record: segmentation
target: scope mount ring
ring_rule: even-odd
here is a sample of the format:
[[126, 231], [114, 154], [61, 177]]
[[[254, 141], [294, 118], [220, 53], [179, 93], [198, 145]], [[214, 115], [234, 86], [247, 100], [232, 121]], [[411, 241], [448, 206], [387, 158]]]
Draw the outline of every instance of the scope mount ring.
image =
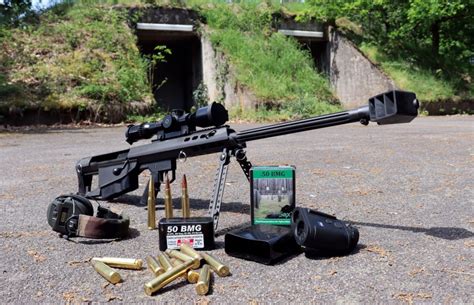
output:
[[182, 150], [181, 150], [178, 155], [178, 160], [183, 163], [187, 161], [187, 157], [186, 153]]

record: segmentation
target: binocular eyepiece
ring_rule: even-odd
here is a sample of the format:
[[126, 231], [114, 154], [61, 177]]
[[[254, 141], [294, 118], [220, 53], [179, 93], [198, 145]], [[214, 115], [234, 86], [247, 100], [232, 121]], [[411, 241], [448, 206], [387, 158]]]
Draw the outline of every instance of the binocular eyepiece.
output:
[[348, 254], [354, 250], [359, 240], [359, 233], [357, 229], [330, 215], [306, 208], [297, 208], [293, 211], [292, 218], [292, 223], [291, 227], [297, 244], [304, 247], [306, 251], [312, 252], [317, 251], [328, 254]]
[[196, 127], [207, 128], [205, 127], [219, 126], [223, 125], [228, 119], [228, 113], [223, 105], [215, 102], [214, 101], [211, 105], [197, 109], [195, 113], [185, 113], [184, 110], [174, 110], [169, 114], [166, 115], [161, 121], [144, 123], [137, 125], [129, 125], [125, 134], [126, 141], [130, 144], [143, 139], [148, 139], [157, 134], [158, 140], [163, 140], [187, 134], [196, 130]]

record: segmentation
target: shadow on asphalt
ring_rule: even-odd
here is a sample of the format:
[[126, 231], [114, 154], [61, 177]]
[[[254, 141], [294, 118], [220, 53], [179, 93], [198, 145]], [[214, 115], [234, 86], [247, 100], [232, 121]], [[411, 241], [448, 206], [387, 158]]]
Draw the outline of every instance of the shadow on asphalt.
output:
[[463, 228], [449, 227], [437, 227], [425, 228], [419, 227], [403, 226], [382, 224], [361, 222], [351, 222], [351, 224], [356, 225], [373, 227], [389, 229], [394, 229], [414, 232], [415, 233], [423, 233], [430, 236], [447, 240], [458, 240], [463, 239], [470, 238], [474, 237], [474, 233], [468, 230]]
[[221, 229], [216, 232], [216, 236], [218, 236], [223, 235], [227, 233], [238, 229], [242, 229], [251, 225], [251, 222], [246, 222], [236, 225]]
[[330, 259], [336, 257], [350, 256], [353, 255], [357, 254], [362, 250], [366, 248], [366, 245], [362, 244], [358, 244], [354, 250], [352, 252], [348, 253], [331, 253], [314, 250], [313, 251], [309, 250], [305, 250], [305, 257], [309, 259], [316, 260], [323, 260]]
[[[250, 205], [239, 202], [223, 202], [221, 205], [221, 212], [231, 212], [245, 214], [250, 214]], [[128, 204], [140, 207], [146, 207], [146, 203], [145, 205], [141, 203], [141, 196], [135, 195], [123, 195], [113, 200], [109, 200], [109, 202], [116, 203]], [[192, 210], [209, 210], [209, 200], [195, 199], [190, 199], [190, 205]], [[181, 199], [176, 197], [173, 201], [173, 209], [181, 209]], [[163, 201], [160, 197], [157, 200], [157, 210], [163, 210], [164, 208]]]

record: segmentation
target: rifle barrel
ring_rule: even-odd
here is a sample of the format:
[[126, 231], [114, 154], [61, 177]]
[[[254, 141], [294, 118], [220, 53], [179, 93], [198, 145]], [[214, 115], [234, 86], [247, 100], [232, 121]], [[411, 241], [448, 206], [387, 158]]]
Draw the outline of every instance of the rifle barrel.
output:
[[243, 142], [261, 139], [288, 134], [321, 128], [345, 124], [359, 121], [363, 119], [370, 120], [369, 107], [367, 106], [359, 107], [361, 108], [331, 114], [323, 115], [310, 118], [286, 122], [275, 124], [244, 130], [237, 133], [234, 137], [237, 142]]

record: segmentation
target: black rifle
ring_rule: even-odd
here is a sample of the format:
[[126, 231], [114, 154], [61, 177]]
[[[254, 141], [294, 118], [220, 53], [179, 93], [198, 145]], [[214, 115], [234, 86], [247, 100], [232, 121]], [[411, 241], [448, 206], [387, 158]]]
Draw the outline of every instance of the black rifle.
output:
[[[78, 193], [90, 198], [103, 199], [111, 199], [138, 188], [138, 175], [145, 170], [149, 170], [155, 182], [155, 190], [158, 194], [160, 184], [164, 179], [165, 174], [171, 172], [171, 183], [175, 178], [176, 160], [212, 153], [221, 152], [220, 163], [209, 208], [209, 214], [213, 217], [216, 230], [217, 226], [228, 165], [232, 156], [236, 158], [247, 178], [252, 165], [247, 159], [244, 149], [247, 141], [255, 140], [355, 122], [360, 122], [366, 126], [370, 121], [380, 124], [407, 123], [417, 117], [418, 102], [414, 93], [394, 90], [378, 95], [369, 99], [368, 105], [357, 109], [254, 128], [238, 132], [223, 124], [228, 120], [227, 110], [220, 104], [214, 103], [210, 106], [201, 108], [191, 114], [180, 111], [174, 111], [159, 122], [128, 126], [125, 139], [131, 144], [141, 139], [146, 139], [156, 136], [152, 143], [116, 152], [80, 159], [76, 165], [79, 187]], [[91, 190], [92, 177], [98, 174], [98, 189]], [[148, 191], [147, 186], [142, 197], [142, 203], [146, 202]], [[196, 126], [204, 129], [196, 130]]]

